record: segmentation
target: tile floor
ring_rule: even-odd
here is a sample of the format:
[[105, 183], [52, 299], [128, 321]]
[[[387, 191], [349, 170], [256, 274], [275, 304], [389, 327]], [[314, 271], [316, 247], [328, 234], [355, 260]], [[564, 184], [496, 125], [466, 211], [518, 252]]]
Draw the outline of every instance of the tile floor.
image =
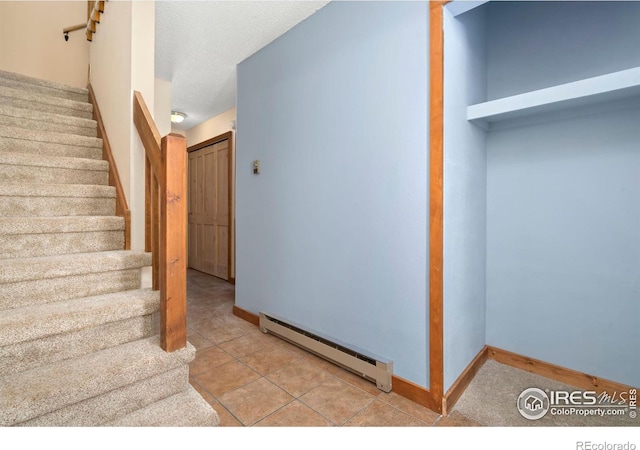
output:
[[188, 274], [188, 339], [197, 349], [196, 359], [190, 364], [190, 382], [219, 414], [222, 426], [241, 426], [274, 427], [278, 426], [349, 427], [376, 426], [476, 426], [479, 424], [456, 412], [444, 417], [392, 392], [388, 394], [377, 389], [374, 384], [271, 335], [261, 333], [257, 327], [233, 315], [234, 286], [220, 279], [189, 269]]

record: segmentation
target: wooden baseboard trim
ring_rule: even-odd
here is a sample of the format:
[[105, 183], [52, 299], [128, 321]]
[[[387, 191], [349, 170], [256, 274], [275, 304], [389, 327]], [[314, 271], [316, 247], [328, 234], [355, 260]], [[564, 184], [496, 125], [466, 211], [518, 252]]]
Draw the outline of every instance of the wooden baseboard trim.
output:
[[441, 412], [441, 403], [440, 399], [436, 399], [429, 390], [412, 382], [397, 376], [393, 374], [392, 379], [392, 392], [393, 392], [412, 401], [439, 413]]
[[640, 387], [634, 387], [580, 372], [560, 366], [525, 356], [495, 347], [488, 346], [488, 358], [503, 364], [507, 365], [570, 385], [580, 389], [611, 393], [614, 392], [627, 392], [631, 389], [639, 389]]
[[[430, 391], [423, 387], [395, 375], [392, 375], [392, 391], [404, 397], [430, 409], [437, 412], [441, 412], [440, 399], [434, 399]], [[259, 327], [259, 316], [234, 305], [233, 310], [234, 315]]]
[[259, 326], [259, 316], [234, 305], [233, 308], [233, 314], [238, 317], [251, 323], [254, 325]]
[[[392, 391], [406, 398], [443, 415], [447, 415], [483, 365], [488, 359], [573, 386], [580, 389], [611, 393], [616, 392], [627, 392], [631, 389], [640, 389], [640, 387], [635, 387], [587, 374], [491, 346], [485, 346], [471, 362], [446, 393], [442, 399], [435, 398], [430, 390], [395, 375], [392, 378]], [[234, 315], [259, 327], [259, 316], [234, 305], [233, 310]]]
[[442, 414], [446, 416], [452, 409], [455, 404], [488, 358], [489, 348], [485, 345], [469, 364], [445, 394], [442, 403]]

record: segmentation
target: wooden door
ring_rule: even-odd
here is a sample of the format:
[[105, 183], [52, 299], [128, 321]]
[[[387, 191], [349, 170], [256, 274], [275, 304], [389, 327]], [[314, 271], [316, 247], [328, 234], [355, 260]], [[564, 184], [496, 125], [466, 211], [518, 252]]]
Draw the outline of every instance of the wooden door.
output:
[[189, 153], [189, 266], [197, 270], [228, 280], [229, 276], [229, 206], [230, 202], [229, 183], [229, 139], [221, 141]]

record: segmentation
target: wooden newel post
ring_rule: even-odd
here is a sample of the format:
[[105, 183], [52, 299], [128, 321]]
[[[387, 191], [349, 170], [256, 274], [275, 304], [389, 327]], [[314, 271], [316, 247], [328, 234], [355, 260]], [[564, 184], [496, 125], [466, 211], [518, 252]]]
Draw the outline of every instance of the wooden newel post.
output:
[[187, 189], [186, 174], [187, 162], [186, 139], [178, 134], [170, 134], [163, 138], [161, 143], [162, 163], [162, 169], [164, 173], [164, 183], [161, 187], [160, 198], [161, 217], [159, 238], [160, 242], [160, 291], [161, 305], [160, 312], [161, 318], [160, 335], [162, 348], [168, 352], [184, 348], [187, 342], [186, 335], [186, 294], [187, 242]]

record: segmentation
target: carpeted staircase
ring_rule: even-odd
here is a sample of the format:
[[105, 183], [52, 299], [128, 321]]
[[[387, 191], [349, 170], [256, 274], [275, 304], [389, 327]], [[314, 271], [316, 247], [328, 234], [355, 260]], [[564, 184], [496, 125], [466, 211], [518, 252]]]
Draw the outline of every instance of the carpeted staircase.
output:
[[194, 346], [170, 353], [161, 350], [156, 322], [159, 300], [159, 292], [141, 288], [141, 268], [151, 265], [151, 254], [124, 250], [124, 219], [115, 216], [115, 188], [108, 186], [108, 163], [102, 160], [102, 141], [97, 138], [87, 91], [11, 73], [0, 71], [0, 426], [216, 426], [219, 421], [217, 414], [189, 384], [189, 363], [195, 356]]

